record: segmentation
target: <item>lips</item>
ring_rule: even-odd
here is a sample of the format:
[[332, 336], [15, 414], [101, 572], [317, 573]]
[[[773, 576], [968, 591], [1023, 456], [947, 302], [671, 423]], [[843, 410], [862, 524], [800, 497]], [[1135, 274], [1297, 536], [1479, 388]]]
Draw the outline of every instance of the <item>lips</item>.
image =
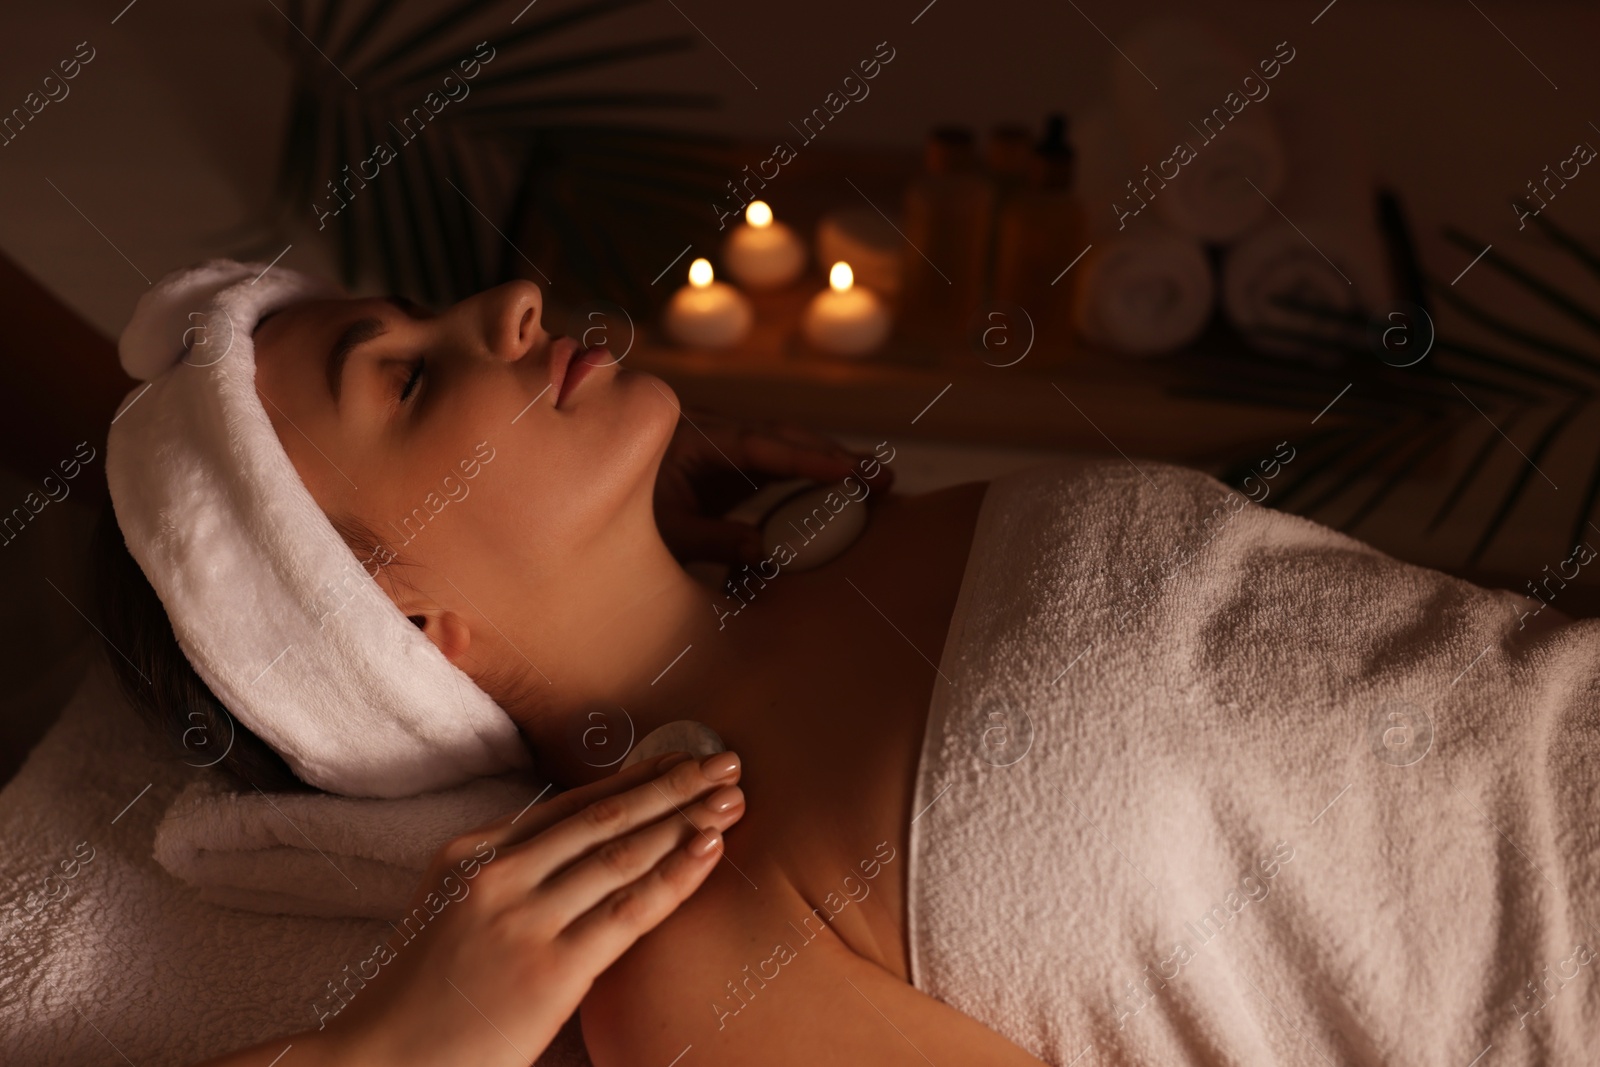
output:
[[595, 369], [615, 362], [604, 345], [586, 349], [580, 346], [576, 340], [564, 336], [553, 342], [551, 361], [552, 374], [551, 379], [557, 394], [554, 404], [558, 408]]
[[575, 339], [567, 336], [561, 336], [552, 340], [550, 344], [549, 366], [550, 374], [548, 388], [554, 389], [556, 393], [555, 403], [559, 404], [560, 397], [565, 385], [565, 379], [574, 359], [581, 347]]

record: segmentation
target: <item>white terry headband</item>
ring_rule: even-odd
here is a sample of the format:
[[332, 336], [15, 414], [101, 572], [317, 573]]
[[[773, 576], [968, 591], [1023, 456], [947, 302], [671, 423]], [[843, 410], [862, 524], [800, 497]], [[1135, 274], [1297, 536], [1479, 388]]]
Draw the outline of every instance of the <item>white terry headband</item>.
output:
[[125, 397], [110, 428], [105, 465], [115, 514], [127, 545], [166, 609], [178, 642], [199, 676], [228, 710], [283, 757], [301, 780], [332, 793], [376, 797], [407, 796], [532, 764], [512, 719], [392, 604], [313, 499], [285, 452], [256, 390], [252, 331], [265, 315], [301, 301], [347, 296], [331, 283], [279, 267], [215, 260], [167, 276], [141, 298], [119, 342], [120, 363], [131, 376], [148, 382]]

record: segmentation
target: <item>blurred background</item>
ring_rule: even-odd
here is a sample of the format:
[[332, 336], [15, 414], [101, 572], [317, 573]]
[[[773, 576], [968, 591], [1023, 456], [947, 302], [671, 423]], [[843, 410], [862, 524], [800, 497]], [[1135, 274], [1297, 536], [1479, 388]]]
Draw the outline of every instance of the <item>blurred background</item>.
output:
[[[83, 440], [102, 447], [93, 401], [131, 388], [112, 374], [78, 392], [46, 374], [67, 348], [118, 335], [139, 296], [165, 272], [214, 255], [247, 256], [340, 277], [357, 293], [398, 291], [437, 306], [512, 276], [540, 281], [556, 319], [667, 379], [688, 403], [744, 416], [806, 421], [856, 442], [895, 441], [907, 491], [994, 474], [1054, 454], [1090, 452], [1202, 466], [1257, 500], [1330, 523], [1395, 555], [1548, 600], [1571, 615], [1596, 612], [1600, 569], [1575, 565], [1575, 545], [1600, 542], [1600, 421], [1591, 398], [1600, 367], [1600, 93], [1600, 11], [1591, 4], [1492, 0], [1155, 3], [909, 0], [905, 3], [521, 0], [499, 3], [111, 0], [10, 12], [0, 47], [0, 247], [9, 264], [0, 314], [59, 300], [61, 327], [0, 353], [0, 384], [30, 416], [10, 427], [0, 509], [19, 503]], [[84, 544], [100, 495], [91, 477], [0, 545], [0, 656], [9, 680], [0, 717], [0, 779], [10, 774], [67, 694], [97, 640], [85, 617]]]

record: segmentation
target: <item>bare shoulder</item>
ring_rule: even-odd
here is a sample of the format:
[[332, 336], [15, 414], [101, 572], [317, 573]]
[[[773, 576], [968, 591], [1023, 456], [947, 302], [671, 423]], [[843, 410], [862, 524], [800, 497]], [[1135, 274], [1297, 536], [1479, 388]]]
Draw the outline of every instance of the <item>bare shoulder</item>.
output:
[[969, 481], [915, 494], [897, 495], [890, 498], [910, 512], [925, 516], [937, 516], [956, 523], [966, 518], [975, 519], [984, 497], [991, 483], [987, 481]]
[[811, 909], [799, 893], [780, 878], [753, 889], [736, 875], [709, 882], [658, 929], [647, 935], [597, 981], [581, 1007], [584, 1036], [594, 1067], [626, 1067], [675, 1063], [735, 1067], [754, 1063], [797, 1066], [819, 1062], [866, 1062], [889, 1065], [926, 1065], [925, 1051], [939, 1050], [948, 1062], [982, 1062], [1003, 1067], [1038, 1067], [1040, 1062], [999, 1035], [851, 951], [825, 923], [804, 923]]
[[930, 567], [954, 572], [957, 578], [964, 567], [980, 511], [990, 483], [976, 480], [916, 494], [891, 494], [879, 507], [864, 543], [865, 550], [857, 556], [862, 569], [893, 573], [903, 570], [920, 571]]

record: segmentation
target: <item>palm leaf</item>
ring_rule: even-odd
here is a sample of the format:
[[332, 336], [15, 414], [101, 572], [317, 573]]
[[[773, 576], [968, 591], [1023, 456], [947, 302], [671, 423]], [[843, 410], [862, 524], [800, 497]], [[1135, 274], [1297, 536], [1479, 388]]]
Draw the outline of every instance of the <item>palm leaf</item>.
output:
[[1600, 277], [1600, 256], [1542, 214], [1533, 216], [1538, 227], [1551, 242], [1572, 256], [1596, 275]]
[[[386, 288], [395, 293], [407, 292], [410, 288], [404, 280], [405, 275], [400, 250], [395, 239], [397, 230], [389, 224], [388, 215], [393, 210], [392, 199], [393, 187], [385, 186], [374, 190], [374, 199], [368, 210], [374, 221], [373, 227], [379, 248], [379, 259]], [[361, 139], [369, 153], [378, 140], [372, 127], [370, 118], [363, 116], [361, 120]]]
[[1309, 512], [1317, 512], [1339, 498], [1354, 484], [1370, 475], [1371, 466], [1414, 431], [1414, 425], [1398, 423], [1377, 432], [1363, 435], [1364, 447], [1353, 450], [1342, 457], [1336, 469], [1330, 471], [1329, 485], [1302, 507]]
[[[457, 46], [469, 35], [465, 32], [479, 15], [491, 8], [504, 7], [495, 0], [459, 0], [433, 20], [403, 36], [369, 64], [359, 68], [364, 77], [379, 78], [394, 68], [421, 61], [429, 49], [452, 39]], [[592, 20], [641, 4], [646, 0], [589, 0], [554, 12], [548, 10], [533, 17], [520, 28], [506, 34], [496, 33], [491, 44], [496, 50], [511, 50], [537, 43], [563, 30], [570, 30]], [[415, 76], [419, 70], [435, 71], [442, 77], [452, 64], [435, 62], [431, 67], [411, 67], [401, 80]]]
[[1463, 298], [1447, 286], [1438, 287], [1438, 295], [1465, 317], [1487, 328], [1506, 339], [1585, 370], [1600, 371], [1600, 360], [1585, 352], [1516, 325], [1487, 311], [1478, 304]]
[[1538, 461], [1543, 458], [1584, 404], [1580, 398], [1572, 402], [1551, 422], [1526, 458], [1527, 462], [1519, 467], [1515, 480], [1467, 558], [1469, 567], [1480, 558], [1513, 510], [1536, 472], [1543, 478], [1543, 471], [1537, 471]]
[[[1583, 467], [1584, 486], [1575, 518], [1565, 511], [1573, 496], [1529, 492], [1544, 465], [1580, 430], [1600, 388], [1600, 352], [1590, 345], [1559, 339], [1464, 297], [1456, 288], [1419, 270], [1397, 200], [1380, 196], [1379, 213], [1397, 275], [1408, 298], [1422, 307], [1429, 296], [1485, 332], [1489, 342], [1437, 336], [1427, 358], [1408, 369], [1384, 365], [1354, 334], [1367, 320], [1359, 313], [1289, 300], [1277, 302], [1303, 320], [1304, 328], [1265, 331], [1257, 336], [1286, 338], [1335, 362], [1322, 366], [1284, 359], [1243, 358], [1236, 348], [1174, 363], [1177, 393], [1229, 398], [1294, 411], [1318, 410], [1349, 384], [1338, 406], [1338, 431], [1310, 439], [1296, 463], [1285, 467], [1272, 504], [1318, 518], [1338, 507], [1346, 530], [1366, 521], [1454, 441], [1481, 434], [1471, 449], [1450, 457], [1448, 490], [1421, 533], [1429, 537], [1460, 511], [1470, 489], [1495, 479], [1484, 510], [1474, 516], [1463, 568], [1477, 566], [1513, 518], [1549, 517], [1551, 528], [1572, 528], [1574, 542], [1585, 536], [1600, 495], [1600, 454]], [[1600, 310], [1498, 250], [1488, 249], [1482, 257], [1490, 269], [1562, 317], [1600, 335]], [[1534, 216], [1541, 234], [1587, 272], [1600, 277], [1600, 253], [1550, 220]], [[1542, 413], [1532, 443], [1507, 466], [1502, 452], [1536, 413]], [[1445, 238], [1475, 257], [1486, 245], [1461, 229], [1446, 228]], [[1235, 479], [1249, 472], [1249, 458], [1241, 456], [1232, 471]], [[1457, 389], [1468, 390], [1483, 408], [1481, 413]]]
[[[1503, 255], [1488, 248], [1483, 255], [1483, 261], [1572, 319], [1600, 334], [1600, 316], [1591, 311], [1574, 297]], [[1469, 251], [1484, 245], [1455, 227], [1446, 227], [1445, 236], [1459, 247]]]
[[[659, 270], [658, 251], [708, 237], [715, 221], [704, 206], [716, 200], [722, 175], [711, 160], [716, 139], [640, 124], [629, 116], [641, 112], [714, 106], [715, 97], [666, 89], [589, 89], [567, 84], [566, 79], [683, 51], [697, 43], [690, 35], [649, 36], [599, 45], [578, 42], [577, 32], [645, 0], [546, 0], [507, 27], [505, 5], [487, 0], [436, 0], [421, 11], [393, 0], [322, 0], [284, 8], [295, 28], [282, 36], [293, 74], [272, 204], [259, 225], [283, 236], [296, 218], [316, 221], [318, 208], [339, 207], [326, 185], [348, 173], [372, 174], [372, 152], [384, 143], [394, 154], [319, 233], [333, 244], [342, 276], [352, 287], [372, 278], [427, 305], [452, 302], [492, 284], [531, 274], [524, 246], [564, 250], [563, 293], [576, 298], [587, 292], [653, 302], [664, 295], [645, 283]], [[459, 66], [485, 40], [496, 51], [469, 81]], [[436, 112], [448, 74], [469, 88]], [[637, 213], [644, 202], [660, 212], [640, 228]], [[422, 132], [402, 135], [403, 122]], [[585, 167], [585, 181], [569, 180]]]
[[[1476, 453], [1461, 473], [1458, 479], [1437, 510], [1425, 531], [1431, 533], [1444, 521], [1474, 482], [1480, 477], [1489, 457], [1501, 444], [1501, 435], [1490, 428]], [[1508, 436], [1529, 408], [1524, 406], [1514, 410], [1509, 417], [1498, 429]]]
[[1588, 516], [1593, 513], [1597, 500], [1600, 496], [1600, 457], [1597, 458], [1582, 498], [1569, 542], [1574, 545], [1586, 540], [1589, 523]]
[[1427, 435], [1418, 435], [1416, 445], [1410, 452], [1402, 454], [1393, 467], [1365, 501], [1345, 519], [1343, 525], [1346, 530], [1354, 530], [1398, 489], [1402, 487], [1419, 466], [1451, 441], [1455, 434], [1455, 427], [1447, 425], [1435, 426], [1433, 432]]

